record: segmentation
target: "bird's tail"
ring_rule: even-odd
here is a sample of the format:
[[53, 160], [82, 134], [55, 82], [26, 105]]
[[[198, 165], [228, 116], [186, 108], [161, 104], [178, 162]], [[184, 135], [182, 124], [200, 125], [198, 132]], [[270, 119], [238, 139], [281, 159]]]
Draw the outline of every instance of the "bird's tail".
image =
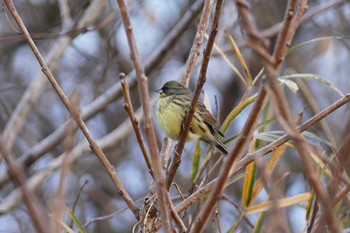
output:
[[224, 156], [226, 156], [228, 153], [228, 149], [220, 140], [216, 140], [216, 145], [215, 145], [217, 149], [221, 151]]

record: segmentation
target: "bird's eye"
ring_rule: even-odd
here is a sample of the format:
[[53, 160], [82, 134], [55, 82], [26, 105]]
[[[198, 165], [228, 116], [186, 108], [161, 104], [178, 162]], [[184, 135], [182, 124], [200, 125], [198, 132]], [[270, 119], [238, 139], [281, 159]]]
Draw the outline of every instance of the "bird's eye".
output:
[[167, 93], [169, 90], [169, 88], [167, 87], [163, 87], [162, 89], [163, 93]]

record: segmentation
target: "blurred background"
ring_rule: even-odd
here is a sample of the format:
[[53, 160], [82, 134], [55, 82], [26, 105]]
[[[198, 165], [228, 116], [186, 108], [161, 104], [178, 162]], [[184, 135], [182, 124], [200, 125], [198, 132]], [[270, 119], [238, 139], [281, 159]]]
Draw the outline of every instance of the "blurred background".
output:
[[[16, 8], [61, 87], [85, 116], [87, 125], [95, 139], [99, 139], [108, 158], [115, 167], [126, 188], [140, 208], [152, 181], [135, 137], [126, 112], [123, 107], [124, 99], [120, 91], [119, 72], [127, 74], [126, 80], [130, 85], [130, 92], [135, 111], [140, 108], [140, 100], [132, 71], [133, 67], [123, 26], [116, 1], [104, 0], [96, 1], [14, 0]], [[18, 27], [7, 8], [0, 13], [0, 131], [13, 154], [24, 166], [28, 179], [37, 177], [41, 175], [45, 177], [36, 185], [36, 193], [49, 213], [54, 209], [54, 200], [58, 192], [61, 170], [58, 164], [65, 152], [72, 158], [64, 187], [65, 205], [74, 209], [75, 214], [83, 224], [92, 218], [119, 211], [113, 218], [89, 224], [86, 228], [88, 232], [130, 232], [135, 222], [135, 218], [118, 195], [114, 186], [96, 156], [89, 151], [84, 138], [78, 129], [76, 136], [72, 137], [68, 127], [63, 125], [69, 118], [69, 114], [44, 76], [38, 63], [23, 36], [17, 33]], [[153, 91], [169, 80], [181, 79], [197, 28], [201, 7], [189, 10], [195, 1], [175, 0], [171, 1], [151, 0], [139, 1], [128, 1], [138, 48], [148, 76], [150, 94], [153, 99], [158, 97]], [[322, 0], [310, 0], [308, 10], [291, 46], [308, 42], [289, 55], [283, 65], [282, 74], [299, 73], [312, 74], [330, 82], [343, 93], [347, 93], [350, 87], [349, 75], [350, 71], [350, 1]], [[246, 90], [243, 83], [215, 48], [210, 62], [204, 91], [209, 98], [213, 113], [223, 122], [228, 113], [239, 103]], [[300, 88], [295, 94], [288, 88], [283, 88], [295, 115], [305, 110], [301, 122], [305, 121], [341, 97], [335, 89], [319, 81], [307, 79], [293, 79]], [[224, 1], [216, 43], [232, 63], [243, 72], [223, 31], [230, 33], [239, 46], [253, 76], [257, 75], [262, 67], [261, 59], [246, 46], [234, 1]], [[35, 232], [31, 219], [25, 206], [20, 200], [8, 207], [14, 187], [8, 178], [6, 163], [2, 162], [0, 166], [0, 232]], [[267, 39], [272, 50], [277, 37], [278, 25], [283, 19], [287, 1], [251, 0], [249, 4], [258, 28]], [[309, 130], [338, 149], [343, 145], [350, 130], [349, 106], [345, 106], [327, 117], [324, 125], [318, 124]], [[283, 170], [283, 185], [278, 188], [286, 196], [292, 196], [308, 190], [298, 154], [291, 150], [284, 156], [277, 173]], [[195, 143], [187, 143], [180, 169], [174, 179], [184, 194], [191, 186], [192, 157]], [[295, 205], [284, 210], [293, 233], [305, 230], [305, 209]], [[223, 232], [227, 232], [240, 215], [238, 210], [225, 200], [220, 205], [220, 221]], [[157, 59], [152, 58], [182, 18], [189, 13], [193, 16], [183, 29], [175, 31], [176, 37]], [[249, 112], [247, 107], [228, 129], [227, 139], [239, 134]], [[225, 192], [236, 205], [241, 206], [242, 180], [239, 180]], [[14, 124], [12, 120], [18, 110], [27, 108], [27, 116]], [[155, 120], [158, 139], [160, 148], [165, 136]], [[190, 89], [194, 90], [200, 67], [199, 63], [190, 84]], [[248, 233], [251, 229], [250, 224], [243, 221], [241, 230]], [[249, 220], [253, 226], [258, 215], [250, 215]], [[281, 130], [275, 122], [270, 130]], [[66, 213], [65, 218], [68, 225], [71, 219]], [[328, 146], [320, 145], [326, 151], [331, 151]], [[346, 158], [348, 152], [346, 147], [342, 153]], [[256, 85], [251, 93], [255, 93], [260, 85]], [[266, 192], [259, 199], [266, 200]], [[207, 232], [212, 232], [208, 226]], [[318, 38], [323, 40], [311, 41]], [[175, 189], [172, 194], [177, 195]]]

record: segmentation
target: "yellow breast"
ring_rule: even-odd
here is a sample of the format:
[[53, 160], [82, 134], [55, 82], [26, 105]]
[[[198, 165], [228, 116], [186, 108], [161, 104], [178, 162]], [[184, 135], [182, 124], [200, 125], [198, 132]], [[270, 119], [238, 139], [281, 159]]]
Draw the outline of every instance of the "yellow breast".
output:
[[[182, 126], [185, 115], [185, 111], [184, 111], [182, 106], [179, 105], [172, 102], [172, 98], [173, 97], [169, 96], [168, 97], [164, 97], [159, 99], [157, 103], [157, 109], [156, 113], [158, 120], [159, 123], [162, 129], [163, 129], [167, 136], [175, 140], [178, 140], [180, 136]], [[198, 137], [199, 136], [192, 134], [190, 131], [187, 137], [187, 140], [191, 140]]]

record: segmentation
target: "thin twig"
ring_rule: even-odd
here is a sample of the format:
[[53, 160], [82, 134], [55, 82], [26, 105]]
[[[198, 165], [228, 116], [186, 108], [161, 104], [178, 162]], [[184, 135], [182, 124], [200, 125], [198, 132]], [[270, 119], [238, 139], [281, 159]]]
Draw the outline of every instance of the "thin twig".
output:
[[247, 216], [241, 209], [239, 205], [237, 204], [232, 200], [231, 201], [231, 196], [228, 195], [224, 193], [223, 192], [222, 199], [225, 200], [235, 207], [235, 208], [239, 213], [242, 217], [242, 220], [243, 218], [245, 222], [246, 221], [247, 225], [250, 225], [248, 226], [252, 228], [250, 229], [254, 229], [254, 225]]
[[138, 141], [141, 150], [147, 165], [149, 172], [153, 178], [153, 174], [151, 161], [144, 141], [142, 135], [139, 125], [139, 123], [135, 115], [132, 104], [129, 91], [129, 87], [125, 79], [125, 74], [120, 72], [119, 76], [121, 80], [121, 83], [125, 99], [124, 107], [128, 114]]
[[[274, 86], [274, 93], [281, 89], [275, 90], [278, 86], [277, 75], [280, 69], [282, 63], [290, 46], [291, 41], [293, 37], [297, 27], [299, 26], [301, 16], [305, 13], [305, 9], [303, 8], [298, 11], [295, 11], [299, 0], [291, 0], [288, 2], [288, 6], [285, 13], [283, 25], [282, 29], [279, 34], [275, 46], [273, 57], [273, 63], [271, 63], [271, 60], [263, 56], [263, 61], [267, 79], [269, 85], [273, 80]], [[276, 219], [274, 226], [279, 231], [284, 232], [288, 232], [288, 228], [286, 226], [285, 221], [276, 205], [273, 205], [272, 212]], [[258, 49], [252, 48], [256, 50], [254, 51], [265, 50], [268, 52], [265, 47], [261, 46], [261, 43], [255, 43]], [[261, 175], [263, 181], [266, 185], [268, 183], [264, 171]], [[273, 201], [274, 200], [276, 191], [270, 190], [269, 193]], [[277, 113], [277, 117], [282, 125], [288, 125], [288, 123], [284, 121], [281, 121], [280, 115]], [[294, 131], [285, 126], [286, 131], [292, 136]], [[288, 112], [288, 121], [292, 121], [295, 122], [291, 114]], [[286, 112], [281, 115], [287, 120]], [[250, 20], [245, 14], [244, 18], [249, 21]], [[259, 165], [260, 160], [257, 160], [257, 165]], [[271, 94], [271, 89], [266, 88], [270, 91]], [[279, 106], [283, 105], [281, 102]], [[278, 93], [282, 94], [281, 92]]]
[[[216, 178], [192, 194], [179, 204], [175, 206], [175, 209], [177, 213], [180, 213], [187, 210], [188, 209], [211, 191], [215, 183], [216, 181], [217, 183], [217, 178]], [[156, 230], [160, 229], [162, 225], [161, 223], [157, 223], [154, 227]]]
[[[82, 185], [80, 186], [77, 194], [73, 202], [73, 203], [70, 208], [73, 214], [75, 212], [79, 199], [80, 201], [80, 197], [82, 193], [82, 192], [87, 184], [91, 181], [90, 180], [86, 179]], [[74, 219], [70, 219], [70, 221], [68, 225], [71, 228], [73, 228], [74, 221], [72, 220]]]
[[[291, 27], [295, 16], [295, 14], [302, 16], [305, 13], [299, 14], [300, 13], [295, 11], [298, 3], [298, 0], [290, 0], [288, 3], [287, 9], [284, 17], [282, 29], [278, 35], [274, 50], [275, 66], [276, 70], [279, 69], [280, 63], [281, 65], [285, 57], [286, 53], [290, 46], [291, 39], [289, 38], [293, 38], [296, 29]], [[296, 28], [299, 25], [295, 24]], [[294, 21], [298, 23], [301, 21]]]
[[200, 54], [200, 49], [202, 45], [204, 38], [205, 33], [210, 17], [211, 9], [213, 5], [214, 0], [206, 0], [208, 1], [204, 1], [204, 5], [196, 34], [194, 41], [192, 45], [191, 52], [186, 62], [186, 69], [183, 76], [181, 83], [188, 87], [190, 79], [193, 73], [197, 59]]
[[211, 28], [211, 31], [206, 48], [203, 56], [203, 60], [201, 68], [200, 73], [195, 92], [188, 110], [184, 121], [179, 142], [176, 146], [175, 149], [173, 161], [169, 169], [169, 173], [167, 177], [167, 188], [169, 189], [173, 181], [176, 172], [181, 162], [181, 157], [189, 130], [191, 125], [191, 123], [201, 92], [203, 86], [206, 81], [206, 74], [212, 49], [214, 44], [216, 35], [218, 30], [218, 27], [222, 5], [222, 0], [218, 0], [216, 6], [214, 17]]
[[148, 141], [149, 148], [151, 153], [152, 165], [153, 174], [156, 181], [157, 190], [161, 216], [164, 225], [167, 232], [172, 232], [173, 228], [171, 222], [170, 214], [168, 210], [170, 203], [168, 202], [167, 191], [165, 187], [165, 183], [164, 174], [162, 169], [154, 126], [153, 121], [151, 108], [148, 89], [148, 79], [145, 74], [138, 51], [132, 26], [129, 11], [127, 6], [124, 0], [117, 0], [120, 10], [131, 54], [131, 58], [133, 62], [137, 78], [140, 97], [143, 109], [144, 117], [144, 125]]
[[162, 167], [165, 172], [166, 170], [169, 162], [170, 156], [172, 141], [172, 139], [165, 137], [161, 148], [160, 155], [162, 159]]
[[[86, 228], [93, 223], [100, 221], [104, 221], [112, 219], [112, 218], [121, 213], [129, 209], [128, 205], [123, 207], [111, 213], [106, 215], [93, 218], [88, 218], [84, 224], [83, 225], [84, 228]], [[139, 198], [141, 199], [135, 200], [135, 203], [139, 203], [143, 201], [143, 198]]]
[[185, 225], [182, 220], [178, 214], [178, 213], [174, 207], [174, 206], [169, 196], [168, 195], [169, 200], [168, 200], [170, 204], [170, 208], [171, 214], [173, 218], [181, 230], [181, 232], [186, 232], [188, 231]]
[[[308, 107], [309, 108], [311, 109], [312, 113], [312, 114], [316, 114], [320, 112], [320, 108], [316, 100], [317, 96], [313, 94], [309, 87], [307, 85], [304, 81], [304, 80], [301, 79], [296, 81], [299, 89], [302, 96]], [[320, 121], [320, 126], [326, 138], [332, 145], [336, 145], [336, 142], [334, 136], [332, 132], [329, 124], [325, 121]]]
[[26, 38], [29, 45], [41, 66], [43, 72], [46, 76], [50, 82], [63, 103], [70, 113], [73, 118], [76, 122], [81, 130], [89, 143], [90, 147], [94, 152], [97, 156], [109, 175], [121, 196], [128, 205], [131, 210], [136, 218], [138, 218], [138, 210], [135, 204], [126, 190], [123, 184], [120, 179], [117, 175], [116, 171], [112, 165], [111, 165], [103, 152], [91, 135], [88, 129], [82, 119], [80, 115], [77, 111], [72, 105], [53, 76], [50, 70], [31, 37], [30, 36], [27, 29], [24, 24], [22, 20], [18, 14], [11, 0], [5, 0], [4, 2], [13, 16], [21, 30]]

